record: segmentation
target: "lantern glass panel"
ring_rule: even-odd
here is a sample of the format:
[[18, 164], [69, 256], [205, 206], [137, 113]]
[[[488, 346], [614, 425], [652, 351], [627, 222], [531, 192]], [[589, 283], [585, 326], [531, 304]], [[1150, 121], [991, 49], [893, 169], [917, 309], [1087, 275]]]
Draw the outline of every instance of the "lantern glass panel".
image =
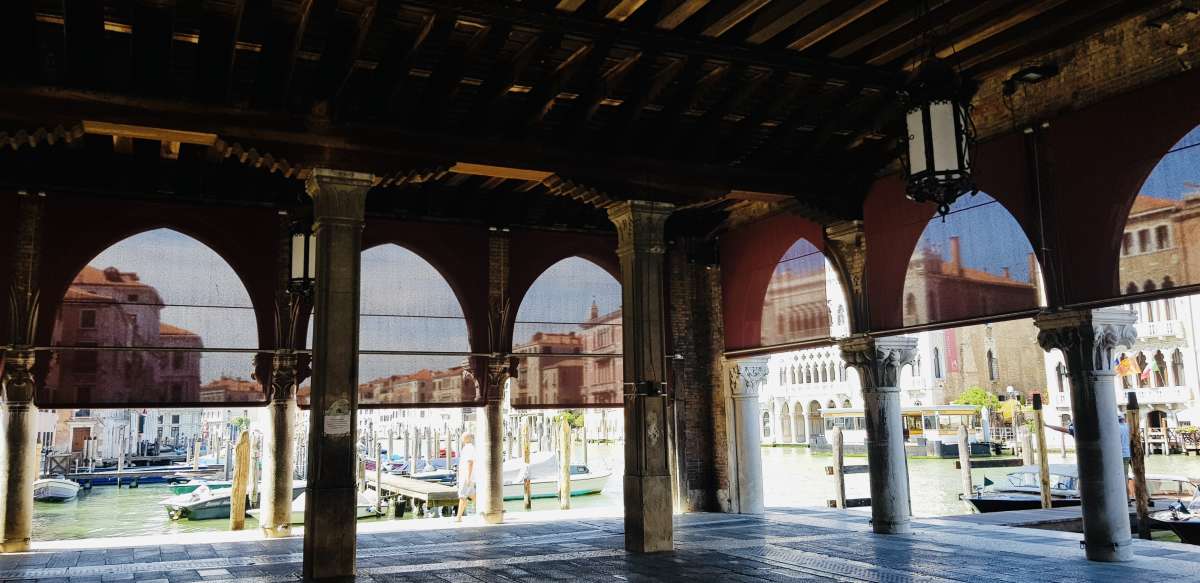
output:
[[906, 119], [906, 127], [909, 137], [908, 152], [910, 176], [921, 173], [927, 169], [925, 149], [924, 108], [919, 108], [908, 112]]
[[953, 103], [945, 101], [931, 103], [929, 107], [934, 158], [934, 171], [940, 172], [960, 170], [958, 156], [960, 141], [955, 130], [956, 107]]
[[302, 233], [296, 233], [292, 235], [291, 252], [291, 260], [290, 277], [297, 280], [305, 278], [305, 251], [306, 235]]
[[306, 275], [311, 279], [315, 278], [316, 268], [316, 252], [315, 248], [316, 244], [316, 236], [311, 234], [307, 238], [308, 244], [306, 247], [306, 251], [308, 263]]

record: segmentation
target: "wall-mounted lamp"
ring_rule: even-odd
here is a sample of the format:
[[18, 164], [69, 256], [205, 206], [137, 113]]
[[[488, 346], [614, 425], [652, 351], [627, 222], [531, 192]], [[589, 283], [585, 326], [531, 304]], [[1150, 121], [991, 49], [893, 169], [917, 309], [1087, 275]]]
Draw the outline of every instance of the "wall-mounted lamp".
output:
[[1003, 91], [1004, 95], [1009, 96], [1013, 95], [1016, 91], [1018, 85], [1029, 85], [1039, 83], [1051, 77], [1058, 75], [1060, 70], [1057, 64], [1050, 62], [1024, 67], [1016, 72], [1003, 82]]

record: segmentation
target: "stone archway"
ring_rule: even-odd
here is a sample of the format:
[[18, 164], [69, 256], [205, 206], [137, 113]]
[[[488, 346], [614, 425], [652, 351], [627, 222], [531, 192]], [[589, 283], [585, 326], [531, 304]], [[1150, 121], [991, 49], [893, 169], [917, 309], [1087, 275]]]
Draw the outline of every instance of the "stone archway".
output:
[[817, 443], [823, 441], [824, 435], [824, 425], [821, 416], [821, 404], [815, 400], [809, 403], [808, 414], [808, 431], [810, 443]]
[[792, 404], [792, 416], [791, 421], [793, 428], [794, 443], [805, 443], [809, 441], [809, 433], [801, 403], [797, 402]]
[[789, 406], [786, 402], [781, 404], [777, 417], [779, 421], [780, 429], [779, 441], [783, 443], [792, 443], [794, 439], [793, 435], [792, 418]]

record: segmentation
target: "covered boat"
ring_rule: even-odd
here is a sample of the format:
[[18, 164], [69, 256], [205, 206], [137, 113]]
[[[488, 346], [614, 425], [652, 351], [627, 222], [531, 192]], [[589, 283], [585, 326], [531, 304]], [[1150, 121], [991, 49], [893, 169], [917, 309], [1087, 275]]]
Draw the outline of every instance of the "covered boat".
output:
[[[1002, 511], [1041, 509], [1040, 486], [1040, 467], [1036, 465], [1022, 467], [1006, 475], [1006, 483], [986, 486], [965, 499], [976, 512], [982, 513]], [[1197, 493], [1196, 481], [1183, 476], [1159, 474], [1146, 474], [1146, 482], [1152, 507], [1163, 507], [1175, 500], [1194, 497]], [[1052, 507], [1079, 506], [1081, 502], [1078, 486], [1078, 468], [1072, 464], [1050, 464], [1051, 499]]]
[[232, 481], [211, 481], [203, 479], [192, 479], [182, 483], [176, 483], [170, 486], [173, 494], [178, 495], [191, 493], [201, 486], [206, 486], [210, 490], [218, 490], [227, 489], [232, 487]]
[[[373, 490], [358, 493], [356, 505], [356, 518], [361, 519], [380, 515]], [[291, 506], [290, 524], [304, 524], [306, 497], [302, 491], [299, 496], [294, 499]], [[257, 519], [259, 519], [261, 512], [261, 508], [249, 510], [247, 513]]]
[[[558, 496], [560, 467], [556, 452], [540, 452], [532, 457], [527, 468], [521, 459], [508, 460], [504, 465], [504, 500], [518, 500], [524, 497], [524, 475], [528, 474], [531, 484], [531, 498], [552, 498]], [[571, 480], [571, 496], [579, 496], [600, 493], [613, 473], [608, 470], [592, 470], [589, 466], [582, 464], [572, 464], [570, 468]]]
[[[207, 485], [200, 485], [193, 492], [164, 499], [160, 503], [167, 511], [172, 520], [188, 519], [193, 520], [200, 520], [226, 518], [230, 517], [232, 489], [211, 490]], [[293, 486], [293, 500], [305, 491], [305, 482], [296, 481]], [[249, 501], [247, 496], [247, 508], [249, 508]]]
[[1200, 494], [1192, 499], [1190, 503], [1186, 505], [1179, 501], [1171, 505], [1169, 509], [1157, 512], [1151, 514], [1152, 528], [1168, 528], [1178, 536], [1182, 542], [1189, 544], [1200, 545]]
[[61, 502], [76, 498], [81, 487], [79, 483], [60, 477], [38, 479], [34, 483], [34, 492], [33, 496], [35, 501], [50, 502]]

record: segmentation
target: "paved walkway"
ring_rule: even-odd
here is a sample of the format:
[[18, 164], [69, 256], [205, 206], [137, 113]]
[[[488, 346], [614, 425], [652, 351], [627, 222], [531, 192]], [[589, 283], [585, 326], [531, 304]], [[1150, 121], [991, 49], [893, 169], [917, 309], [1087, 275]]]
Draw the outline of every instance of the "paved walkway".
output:
[[[1136, 561], [1123, 564], [1097, 564], [1084, 561], [1077, 534], [972, 524], [936, 519], [920, 519], [912, 536], [882, 536], [870, 534], [865, 514], [822, 510], [773, 510], [763, 517], [716, 514], [694, 514], [677, 517], [676, 551], [653, 555], [630, 555], [622, 550], [622, 524], [619, 519], [602, 518], [452, 529], [434, 528], [360, 534], [358, 569], [361, 580], [430, 582], [599, 581], [678, 581], [743, 582], [780, 581], [967, 582], [996, 581], [1009, 583], [1107, 581], [1163, 583], [1200, 580], [1200, 547], [1169, 543], [1135, 541]], [[206, 543], [181, 541], [151, 546], [73, 550], [44, 550], [0, 557], [0, 580], [102, 582], [110, 581], [248, 583], [298, 580], [301, 540], [295, 539]]]

